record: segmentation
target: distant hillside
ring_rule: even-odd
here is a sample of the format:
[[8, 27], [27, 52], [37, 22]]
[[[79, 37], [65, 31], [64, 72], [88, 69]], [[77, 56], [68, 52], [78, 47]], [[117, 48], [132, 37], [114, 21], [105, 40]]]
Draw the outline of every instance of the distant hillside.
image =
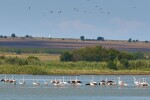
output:
[[5, 39], [0, 39], [0, 47], [15, 48], [40, 48], [57, 49], [74, 49], [81, 48], [89, 46], [95, 46], [100, 45], [106, 48], [114, 48], [118, 50], [125, 51], [136, 52], [134, 51], [150, 52], [150, 43], [140, 42], [134, 42], [136, 43], [131, 42], [115, 40], [98, 41], [83, 41], [75, 39], [44, 39], [40, 38], [26, 39], [27, 38], [23, 39], [17, 38], [13, 39], [11, 38], [7, 38]]

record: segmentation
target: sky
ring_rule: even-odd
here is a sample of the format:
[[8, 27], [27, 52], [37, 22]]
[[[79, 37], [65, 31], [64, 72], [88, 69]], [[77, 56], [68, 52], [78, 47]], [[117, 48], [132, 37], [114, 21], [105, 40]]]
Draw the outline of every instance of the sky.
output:
[[144, 41], [146, 40], [150, 41], [150, 14], [149, 12], [150, 8], [149, 3], [150, 5], [150, 0], [0, 0], [0, 35], [4, 35], [9, 36], [13, 33], [17, 36], [21, 36], [30, 35], [34, 37], [41, 37], [62, 38], [80, 38], [81, 35], [88, 39], [95, 39], [100, 36], [110, 40], [128, 40], [129, 38], [136, 39]]

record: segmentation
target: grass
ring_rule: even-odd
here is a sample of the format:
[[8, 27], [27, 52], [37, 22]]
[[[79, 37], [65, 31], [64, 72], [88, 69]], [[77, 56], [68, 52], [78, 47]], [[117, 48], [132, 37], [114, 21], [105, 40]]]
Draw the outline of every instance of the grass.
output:
[[[97, 75], [150, 75], [150, 66], [146, 69], [132, 69], [116, 70], [112, 70], [107, 67], [107, 63], [103, 62], [62, 62], [55, 60], [57, 61], [46, 61], [39, 65], [19, 65], [5, 64], [1, 64], [0, 67], [0, 74], [25, 74], [42, 75], [75, 75], [92, 75], [90, 74]], [[143, 60], [143, 62], [150, 62], [147, 60]], [[137, 61], [133, 61], [132, 64], [133, 64]]]
[[34, 53], [36, 54], [30, 53], [24, 53], [20, 54], [12, 53], [0, 53], [0, 55], [5, 55], [7, 57], [15, 57], [22, 58], [26, 59], [27, 57], [32, 56], [38, 57], [41, 61], [45, 62], [50, 61], [59, 61], [60, 59], [59, 58], [60, 54], [55, 54], [41, 53]]
[[143, 52], [145, 57], [150, 57], [150, 52]]
[[83, 69], [85, 70], [81, 69], [72, 70], [70, 69], [64, 69], [50, 68], [42, 66], [13, 66], [11, 65], [7, 66], [9, 65], [4, 66], [0, 65], [0, 74], [26, 74], [41, 75], [55, 75], [53, 74], [58, 75], [150, 75], [150, 71], [133, 70], [121, 70], [117, 71], [111, 70], [100, 70], [94, 69], [93, 70]]

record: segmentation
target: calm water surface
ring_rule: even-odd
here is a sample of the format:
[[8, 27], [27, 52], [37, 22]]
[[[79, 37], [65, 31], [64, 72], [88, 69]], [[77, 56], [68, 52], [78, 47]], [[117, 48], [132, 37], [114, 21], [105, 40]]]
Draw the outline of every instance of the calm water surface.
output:
[[[130, 76], [126, 75], [122, 76], [110, 75], [93, 75], [94, 79], [94, 81], [98, 82], [102, 79], [113, 80], [117, 82], [117, 78], [119, 77], [126, 82], [129, 86], [125, 87], [113, 86], [85, 86], [86, 83], [90, 82], [92, 75], [85, 75], [77, 76], [78, 80], [80, 80], [83, 82], [81, 86], [76, 86], [66, 85], [62, 87], [58, 86], [54, 86], [50, 84], [50, 80], [61, 79], [61, 81], [63, 76], [52, 76], [48, 75], [46, 76], [42, 75], [0, 75], [0, 79], [5, 78], [5, 77], [11, 79], [12, 77], [13, 76], [14, 79], [17, 80], [17, 84], [16, 85], [10, 84], [8, 84], [0, 82], [0, 100], [99, 100], [97, 99], [106, 100], [150, 100], [150, 87], [140, 88], [135, 86], [134, 84], [133, 77], [140, 78], [138, 79], [146, 78], [146, 80], [149, 84], [150, 82], [150, 76]], [[76, 79], [76, 76], [64, 76], [64, 80], [67, 81], [69, 81], [71, 79]], [[20, 86], [19, 84], [19, 80], [23, 79], [23, 76], [26, 82], [27, 83], [23, 86]], [[33, 86], [32, 83], [37, 79], [40, 84], [40, 86]], [[44, 85], [44, 80], [49, 83], [48, 87]]]

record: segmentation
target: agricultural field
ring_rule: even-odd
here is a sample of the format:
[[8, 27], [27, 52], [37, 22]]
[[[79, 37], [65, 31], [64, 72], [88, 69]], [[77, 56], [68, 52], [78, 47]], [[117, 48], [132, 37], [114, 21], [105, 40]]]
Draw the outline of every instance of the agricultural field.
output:
[[[8, 38], [4, 39], [0, 39], [0, 51], [2, 51], [2, 49], [7, 49], [12, 48], [23, 49], [23, 48], [28, 50], [25, 50], [29, 52], [29, 50], [34, 49], [34, 50], [36, 53], [38, 48], [39, 50], [39, 52], [49, 52], [56, 51], [53, 53], [57, 53], [61, 51], [59, 50], [71, 50], [85, 47], [92, 46], [102, 46], [106, 48], [114, 48], [121, 51], [126, 51], [133, 52], [137, 51], [146, 52], [150, 52], [150, 43], [146, 43], [143, 41], [135, 42], [131, 42], [119, 40], [115, 40], [97, 41], [82, 41], [78, 39], [57, 39], [39, 38], [28, 39], [24, 38]], [[45, 51], [42, 50], [45, 49]]]

